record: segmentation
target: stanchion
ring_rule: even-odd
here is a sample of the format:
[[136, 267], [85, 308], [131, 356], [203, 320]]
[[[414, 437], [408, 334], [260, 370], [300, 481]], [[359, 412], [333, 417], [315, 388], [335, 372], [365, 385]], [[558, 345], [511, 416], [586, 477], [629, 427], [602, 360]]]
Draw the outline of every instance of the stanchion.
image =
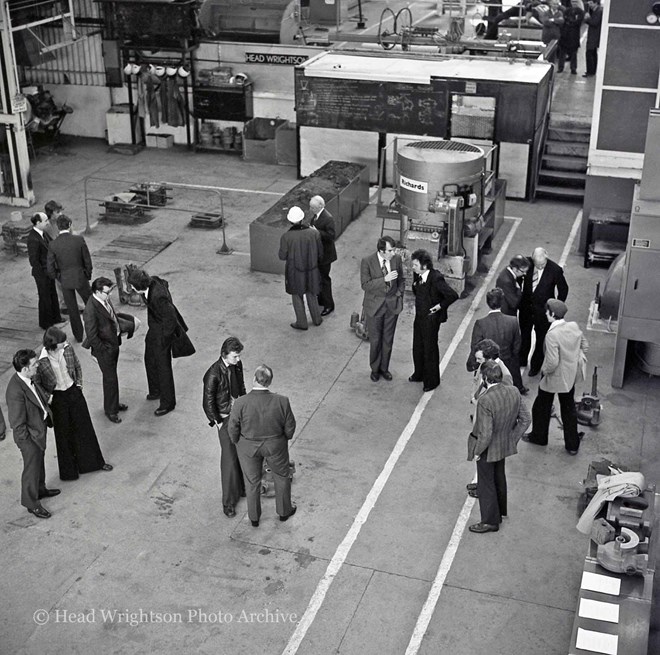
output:
[[222, 226], [222, 245], [216, 252], [217, 254], [224, 255], [229, 255], [233, 253], [233, 249], [230, 249], [226, 242], [225, 223], [223, 219]]

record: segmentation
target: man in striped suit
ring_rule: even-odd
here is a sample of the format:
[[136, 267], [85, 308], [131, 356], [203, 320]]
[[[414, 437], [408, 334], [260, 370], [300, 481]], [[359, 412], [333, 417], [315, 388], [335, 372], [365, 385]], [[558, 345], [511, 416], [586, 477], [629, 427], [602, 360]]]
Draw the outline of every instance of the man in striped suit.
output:
[[531, 415], [521, 398], [519, 391], [513, 386], [502, 384], [502, 370], [495, 361], [485, 361], [481, 368], [483, 379], [487, 389], [478, 399], [474, 425], [468, 440], [468, 461], [476, 460], [478, 477], [477, 491], [480, 505], [481, 521], [469, 526], [470, 532], [481, 533], [498, 531], [503, 516], [507, 516], [507, 488], [505, 470], [505, 458], [517, 453], [517, 443], [531, 422]]

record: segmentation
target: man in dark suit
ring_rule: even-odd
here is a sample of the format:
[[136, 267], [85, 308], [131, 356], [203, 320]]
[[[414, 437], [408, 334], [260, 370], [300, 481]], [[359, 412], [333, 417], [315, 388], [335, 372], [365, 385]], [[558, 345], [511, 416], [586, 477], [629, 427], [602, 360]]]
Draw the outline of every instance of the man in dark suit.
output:
[[304, 302], [306, 297], [313, 324], [319, 326], [322, 322], [321, 311], [319, 307], [318, 298], [321, 287], [319, 264], [323, 256], [323, 249], [320, 231], [312, 229], [303, 223], [304, 213], [300, 207], [292, 206], [287, 215], [288, 221], [292, 224], [290, 229], [280, 237], [279, 259], [285, 261], [285, 291], [291, 295], [296, 319], [291, 325], [294, 329], [307, 330], [308, 324]]
[[530, 378], [537, 375], [542, 365], [544, 357], [544, 339], [549, 327], [549, 323], [546, 317], [546, 301], [556, 298], [564, 302], [568, 294], [569, 288], [564, 276], [563, 269], [549, 258], [546, 249], [538, 247], [534, 250], [531, 260], [531, 265], [524, 279], [519, 318], [521, 333], [520, 366], [525, 368], [530, 353], [532, 330], [535, 331], [536, 343], [534, 351], [531, 357], [529, 373]]
[[221, 447], [221, 458], [220, 462], [223, 510], [228, 519], [236, 516], [235, 508], [241, 496], [246, 496], [244, 479], [236, 448], [228, 434], [228, 418], [235, 400], [246, 394], [241, 357], [244, 345], [235, 337], [229, 337], [222, 344], [219, 358], [206, 372], [203, 379], [203, 408], [210, 425], [216, 427]]
[[470, 352], [466, 366], [468, 371], [475, 371], [478, 366], [475, 356], [475, 346], [484, 339], [492, 339], [499, 347], [501, 359], [512, 375], [514, 385], [524, 396], [529, 390], [523, 385], [519, 365], [519, 354], [521, 342], [520, 328], [516, 318], [502, 313], [501, 306], [504, 299], [504, 294], [501, 288], [496, 287], [486, 293], [486, 301], [490, 311], [485, 317], [476, 320], [472, 332]]
[[174, 306], [167, 281], [156, 276], [151, 276], [141, 269], [136, 267], [130, 270], [127, 280], [134, 290], [145, 298], [148, 312], [148, 329], [145, 339], [145, 349], [144, 360], [148, 383], [148, 391], [147, 400], [160, 400], [159, 406], [154, 413], [157, 417], [163, 416], [173, 410], [176, 405], [175, 387], [172, 366], [172, 344], [181, 318]]
[[522, 281], [529, 268], [529, 260], [524, 255], [517, 255], [510, 260], [509, 265], [498, 275], [495, 286], [502, 289], [504, 296], [501, 307], [502, 314], [516, 317], [522, 297]]
[[495, 361], [487, 361], [482, 364], [481, 371], [486, 390], [478, 399], [473, 429], [468, 439], [468, 461], [476, 460], [478, 477], [477, 490], [480, 505], [481, 521], [469, 526], [470, 532], [481, 533], [498, 531], [503, 516], [507, 516], [507, 487], [505, 469], [505, 458], [517, 453], [517, 443], [531, 422], [531, 416], [515, 387], [502, 384], [502, 370]]
[[6, 389], [6, 400], [8, 408], [8, 421], [13, 430], [14, 440], [22, 454], [24, 466], [21, 481], [21, 504], [31, 513], [39, 518], [50, 518], [51, 514], [41, 505], [41, 499], [58, 495], [61, 490], [45, 488], [44, 454], [46, 447], [47, 421], [52, 427], [52, 414], [48, 404], [48, 394], [32, 380], [37, 370], [37, 356], [33, 350], [20, 350], [13, 356], [13, 365], [16, 372], [11, 378]]
[[70, 234], [71, 221], [66, 215], [60, 215], [57, 222], [60, 233], [58, 237], [50, 243], [47, 261], [48, 274], [52, 278], [60, 281], [67, 307], [72, 330], [77, 342], [83, 342], [83, 326], [78, 308], [76, 297], [76, 291], [86, 304], [91, 294], [90, 282], [92, 274], [92, 260], [86, 242], [82, 236]]
[[335, 307], [332, 291], [332, 285], [330, 275], [331, 265], [337, 258], [335, 243], [335, 225], [334, 218], [325, 208], [325, 202], [322, 196], [312, 196], [309, 207], [313, 215], [310, 222], [310, 227], [317, 230], [321, 237], [323, 253], [318, 265], [321, 278], [321, 288], [318, 297], [318, 302], [323, 308], [320, 316], [325, 316], [334, 311]]
[[412, 352], [415, 372], [408, 378], [412, 382], [423, 381], [423, 392], [432, 391], [440, 384], [438, 334], [440, 325], [447, 321], [447, 308], [458, 299], [458, 294], [448, 285], [440, 272], [433, 268], [432, 256], [425, 250], [415, 250], [410, 257], [414, 274], [412, 288], [415, 298], [415, 313]]
[[248, 514], [253, 527], [258, 527], [261, 513], [260, 495], [263, 461], [265, 458], [273, 474], [276, 499], [276, 510], [281, 521], [285, 521], [295, 514], [297, 507], [291, 503], [291, 481], [289, 475], [289, 461], [288, 442], [294, 435], [296, 422], [287, 397], [268, 391], [274, 374], [268, 366], [262, 365], [255, 370], [253, 387], [250, 393], [235, 400], [229, 417], [228, 433], [231, 439], [236, 445], [241, 466], [247, 482], [247, 492]]
[[47, 259], [51, 238], [46, 230], [48, 219], [45, 213], [37, 212], [31, 218], [33, 228], [29, 233], [27, 239], [27, 248], [29, 260], [37, 288], [38, 294], [38, 303], [39, 325], [44, 330], [53, 325], [63, 321], [60, 313], [55, 283], [53, 279], [49, 277], [47, 270]]
[[110, 298], [114, 286], [111, 280], [102, 276], [92, 282], [92, 295], [86, 305], [83, 315], [86, 337], [82, 345], [86, 348], [91, 348], [91, 352], [101, 369], [103, 381], [104, 411], [109, 420], [115, 423], [122, 423], [117, 412], [128, 410], [127, 405], [119, 402], [119, 387], [117, 369], [120, 346], [122, 342], [122, 333], [132, 338], [135, 327], [135, 319], [130, 315], [116, 312]]
[[386, 380], [392, 380], [389, 366], [397, 320], [403, 308], [403, 298], [405, 283], [401, 258], [396, 252], [395, 243], [391, 236], [384, 236], [377, 241], [377, 252], [362, 259], [360, 268], [361, 286], [364, 292], [363, 307], [370, 344], [370, 354], [371, 380], [377, 382], [381, 376]]

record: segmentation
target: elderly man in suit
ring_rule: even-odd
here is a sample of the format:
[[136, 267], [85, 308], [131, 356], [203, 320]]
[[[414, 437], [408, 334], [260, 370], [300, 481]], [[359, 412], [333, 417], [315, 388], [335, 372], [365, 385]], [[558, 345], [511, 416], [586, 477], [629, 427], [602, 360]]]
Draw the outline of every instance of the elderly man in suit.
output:
[[119, 385], [117, 371], [119, 352], [123, 334], [131, 338], [135, 328], [135, 319], [130, 315], [116, 312], [110, 298], [114, 286], [110, 278], [100, 277], [92, 282], [92, 295], [87, 302], [83, 315], [86, 337], [82, 345], [86, 348], [91, 348], [91, 352], [101, 369], [103, 382], [104, 411], [109, 420], [115, 423], [121, 423], [118, 412], [127, 410], [129, 406], [119, 401]]
[[13, 356], [13, 366], [16, 371], [9, 381], [6, 391], [6, 400], [8, 408], [8, 421], [13, 430], [14, 440], [22, 454], [24, 466], [21, 481], [21, 504], [36, 517], [46, 519], [52, 515], [41, 504], [41, 499], [58, 495], [61, 490], [45, 488], [44, 454], [46, 447], [47, 424], [52, 425], [52, 414], [49, 406], [47, 393], [33, 381], [37, 368], [37, 354], [32, 350], [20, 350]]
[[317, 298], [321, 288], [321, 280], [319, 268], [319, 264], [323, 257], [323, 248], [320, 232], [311, 228], [303, 223], [304, 213], [300, 207], [294, 206], [288, 211], [287, 218], [291, 225], [290, 229], [280, 237], [279, 259], [285, 261], [285, 291], [291, 295], [296, 319], [291, 325], [294, 329], [303, 330], [308, 330], [308, 323], [305, 309], [304, 298], [306, 298], [313, 324], [319, 326], [323, 321]]
[[392, 380], [389, 366], [397, 320], [403, 308], [403, 298], [405, 283], [401, 257], [397, 254], [395, 241], [389, 235], [378, 239], [376, 252], [362, 259], [360, 268], [361, 286], [364, 292], [363, 307], [370, 344], [370, 356], [371, 380], [377, 382], [381, 376], [388, 381]]
[[415, 296], [415, 313], [412, 350], [414, 371], [408, 380], [412, 382], [423, 381], [423, 392], [432, 391], [440, 384], [438, 334], [440, 325], [447, 321], [447, 308], [458, 299], [458, 294], [446, 283], [442, 274], [434, 268], [431, 256], [426, 250], [415, 250], [411, 256], [412, 268], [414, 273], [412, 289]]
[[228, 420], [231, 409], [236, 399], [246, 394], [241, 357], [243, 345], [237, 337], [228, 337], [222, 344], [219, 358], [206, 372], [203, 379], [203, 408], [210, 425], [216, 427], [221, 449], [220, 471], [221, 475], [223, 511], [228, 518], [236, 517], [235, 507], [241, 496], [246, 496], [244, 478], [238, 457], [236, 447], [229, 437], [228, 428]]
[[47, 230], [48, 218], [45, 213], [37, 212], [32, 216], [31, 221], [33, 228], [29, 233], [27, 239], [27, 248], [31, 271], [36, 283], [38, 294], [38, 304], [39, 326], [44, 330], [53, 325], [63, 321], [60, 313], [55, 282], [48, 274], [47, 263], [49, 245], [52, 240]]
[[472, 332], [470, 353], [466, 366], [468, 371], [474, 371], [478, 368], [475, 358], [475, 346], [484, 339], [492, 339], [499, 347], [501, 359], [512, 375], [514, 385], [524, 396], [529, 390], [523, 385], [519, 365], [519, 354], [521, 342], [521, 336], [518, 322], [515, 317], [504, 314], [501, 309], [504, 298], [504, 293], [501, 288], [496, 287], [487, 292], [486, 301], [490, 312], [484, 317], [476, 320]]
[[563, 268], [548, 258], [547, 251], [543, 248], [535, 248], [531, 260], [532, 264], [526, 274], [523, 283], [523, 289], [519, 315], [521, 333], [520, 366], [525, 368], [530, 353], [532, 329], [535, 333], [536, 343], [530, 362], [528, 376], [533, 377], [538, 374], [542, 364], [544, 355], [543, 347], [544, 341], [549, 325], [546, 315], [546, 304], [547, 300], [556, 298], [562, 301], [566, 300], [569, 288], [564, 276]]
[[325, 202], [322, 196], [316, 195], [310, 199], [309, 207], [312, 215], [309, 225], [320, 233], [323, 250], [323, 255], [318, 264], [321, 280], [321, 288], [318, 298], [319, 305], [323, 307], [321, 316], [326, 316], [335, 310], [335, 305], [332, 292], [330, 273], [332, 263], [337, 260], [337, 256], [335, 244], [335, 225], [334, 218], [325, 208]]
[[470, 532], [481, 533], [498, 531], [503, 516], [508, 516], [505, 459], [517, 453], [517, 444], [525, 430], [531, 422], [531, 417], [516, 387], [502, 384], [502, 371], [499, 365], [492, 360], [482, 363], [482, 375], [486, 390], [478, 399], [474, 425], [468, 439], [468, 461], [476, 460], [478, 477], [477, 490], [480, 505], [481, 521], [469, 526]]
[[533, 426], [531, 432], [522, 438], [526, 442], [542, 446], [548, 445], [548, 434], [554, 395], [558, 394], [563, 426], [565, 447], [570, 455], [576, 455], [580, 445], [580, 438], [577, 427], [577, 416], [574, 398], [575, 386], [584, 380], [588, 347], [588, 342], [576, 322], [566, 322], [564, 318], [568, 310], [566, 304], [559, 300], [551, 299], [546, 302], [546, 314], [549, 326], [545, 341], [545, 355], [541, 370], [542, 375], [537, 396], [532, 407]]
[[59, 237], [50, 243], [47, 261], [48, 274], [52, 278], [60, 281], [67, 307], [72, 330], [77, 342], [83, 342], [83, 326], [78, 308], [76, 297], [76, 291], [80, 296], [85, 304], [91, 295], [90, 281], [92, 276], [92, 260], [86, 242], [82, 236], [70, 234], [71, 221], [66, 215], [60, 215], [57, 220], [57, 224], [60, 231]]
[[176, 403], [176, 396], [172, 365], [172, 345], [179, 324], [185, 331], [187, 327], [173, 302], [167, 281], [157, 276], [151, 276], [143, 270], [136, 267], [130, 270], [127, 281], [135, 291], [144, 297], [148, 313], [148, 329], [145, 339], [144, 361], [148, 384], [147, 400], [159, 400], [159, 406], [153, 414], [159, 418], [174, 410]]
[[276, 508], [280, 521], [285, 521], [296, 513], [297, 507], [291, 501], [291, 481], [289, 475], [289, 461], [288, 442], [294, 435], [296, 422], [287, 397], [270, 392], [268, 388], [272, 382], [273, 372], [268, 366], [260, 365], [255, 371], [252, 392], [235, 399], [229, 418], [228, 432], [231, 439], [236, 446], [242, 469], [247, 483], [246, 487], [249, 518], [253, 527], [258, 527], [261, 514], [260, 494], [263, 460], [265, 459], [272, 471], [274, 481], [276, 500]]
[[503, 270], [499, 274], [496, 281], [496, 287], [501, 289], [504, 295], [501, 306], [501, 310], [503, 314], [516, 317], [522, 296], [522, 281], [529, 268], [529, 262], [528, 258], [522, 255], [516, 255], [510, 261], [509, 265]]

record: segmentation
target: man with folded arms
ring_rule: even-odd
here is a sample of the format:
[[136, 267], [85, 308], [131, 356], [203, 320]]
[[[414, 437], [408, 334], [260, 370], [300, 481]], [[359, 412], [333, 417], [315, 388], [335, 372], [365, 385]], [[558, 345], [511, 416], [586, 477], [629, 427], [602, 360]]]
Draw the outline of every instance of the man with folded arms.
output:
[[273, 370], [265, 365], [259, 365], [255, 371], [253, 385], [251, 392], [235, 399], [229, 418], [228, 430], [230, 438], [236, 446], [240, 463], [246, 483], [248, 514], [253, 527], [258, 527], [261, 513], [261, 500], [260, 496], [263, 461], [265, 459], [273, 474], [276, 499], [276, 508], [280, 521], [285, 521], [296, 513], [297, 507], [291, 503], [291, 480], [289, 476], [289, 461], [288, 442], [294, 435], [296, 422], [287, 397], [270, 392], [268, 388], [273, 380]]

